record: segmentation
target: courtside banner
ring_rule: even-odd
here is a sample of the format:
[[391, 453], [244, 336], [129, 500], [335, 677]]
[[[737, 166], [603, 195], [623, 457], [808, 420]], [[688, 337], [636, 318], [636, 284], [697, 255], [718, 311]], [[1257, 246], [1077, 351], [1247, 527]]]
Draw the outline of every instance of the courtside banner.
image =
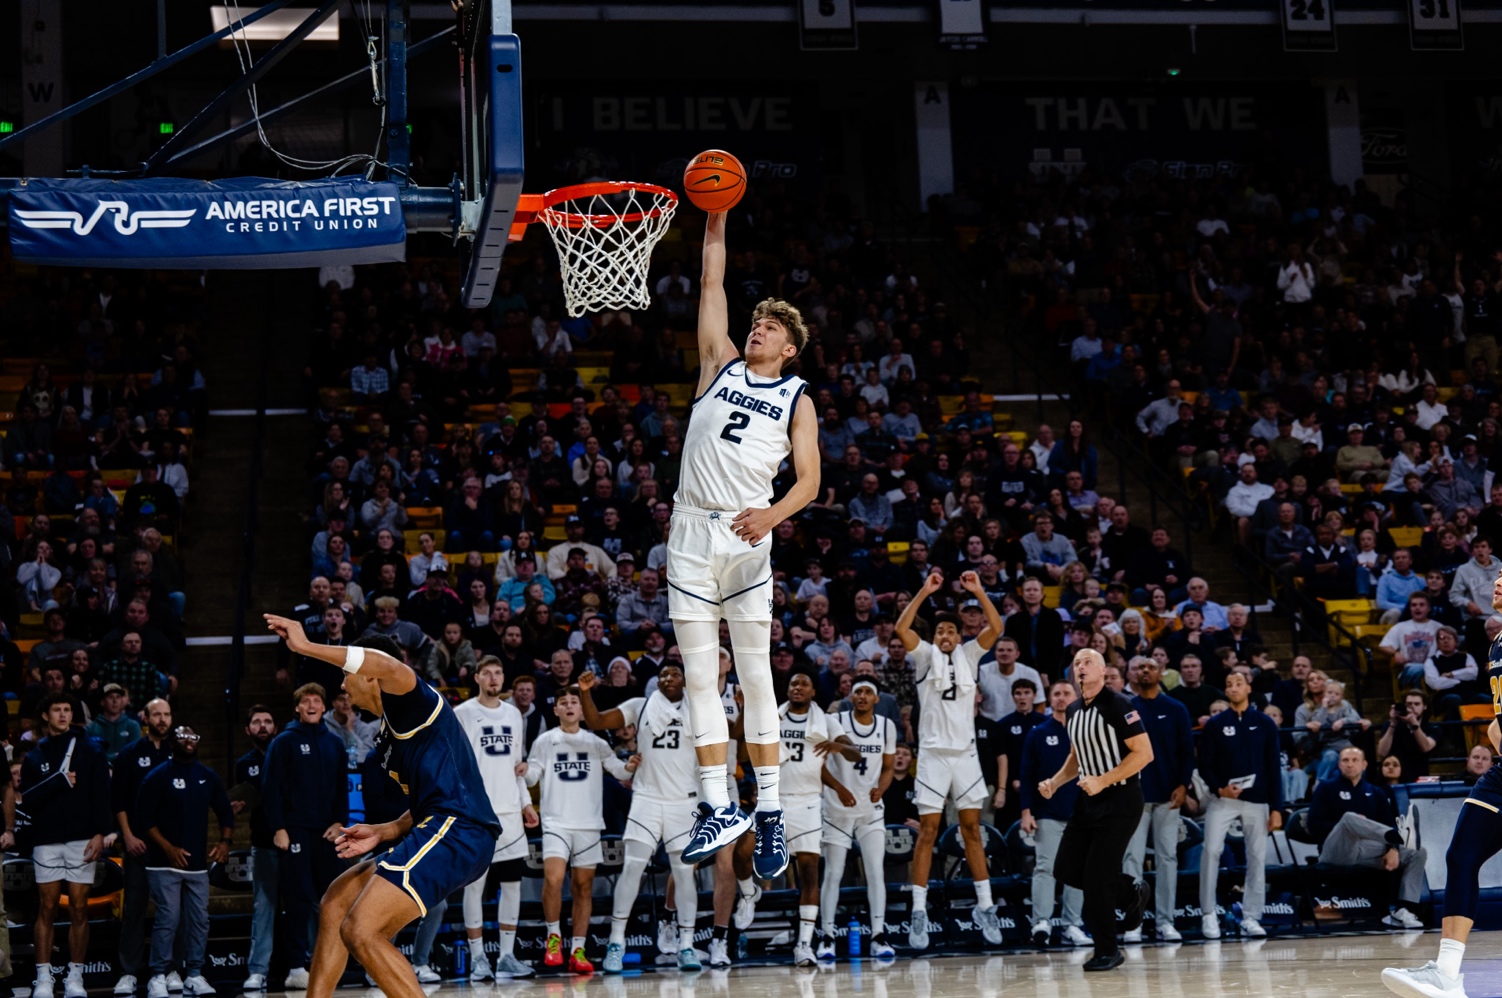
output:
[[397, 185], [356, 180], [282, 181], [256, 177], [209, 182], [177, 179], [111, 180], [89, 179], [30, 179], [9, 190], [9, 227], [13, 256], [33, 263], [66, 266], [110, 266], [127, 268], [276, 269], [404, 261], [406, 233]]

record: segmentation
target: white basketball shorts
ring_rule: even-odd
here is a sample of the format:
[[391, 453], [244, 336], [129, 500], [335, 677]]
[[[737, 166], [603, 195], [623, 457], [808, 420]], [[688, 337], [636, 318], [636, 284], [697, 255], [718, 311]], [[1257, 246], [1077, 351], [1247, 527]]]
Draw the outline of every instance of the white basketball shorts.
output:
[[666, 560], [670, 617], [675, 620], [727, 620], [770, 621], [772, 613], [771, 536], [752, 546], [734, 534], [730, 526], [737, 513], [708, 511], [676, 504], [673, 511]]
[[989, 792], [983, 779], [978, 756], [971, 750], [919, 749], [916, 779], [915, 805], [920, 814], [942, 813], [947, 800], [953, 800], [957, 810], [981, 809]]
[[640, 842], [654, 849], [660, 841], [670, 856], [676, 856], [685, 846], [694, 826], [698, 796], [668, 802], [635, 795], [632, 799], [623, 838], [627, 841]]
[[502, 827], [502, 833], [497, 839], [492, 860], [493, 863], [511, 860], [527, 860], [529, 852], [528, 837], [521, 812], [497, 813]]
[[603, 852], [601, 844], [601, 832], [597, 830], [565, 829], [545, 829], [542, 838], [543, 859], [563, 859], [572, 867], [577, 869], [596, 868], [603, 860]]
[[818, 853], [821, 841], [823, 824], [822, 795], [792, 796], [784, 794], [780, 797], [783, 812], [785, 841], [790, 854], [807, 853]]

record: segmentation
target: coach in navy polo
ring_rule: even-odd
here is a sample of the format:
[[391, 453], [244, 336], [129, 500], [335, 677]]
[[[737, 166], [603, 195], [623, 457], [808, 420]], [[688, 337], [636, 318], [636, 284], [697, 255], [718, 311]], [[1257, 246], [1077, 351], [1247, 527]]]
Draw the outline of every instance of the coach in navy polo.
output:
[[[1133, 685], [1140, 691], [1132, 699], [1153, 747], [1153, 761], [1140, 772], [1145, 809], [1125, 856], [1124, 871], [1140, 884], [1150, 826], [1155, 853], [1155, 891], [1154, 906], [1157, 939], [1177, 942], [1182, 938], [1174, 926], [1178, 870], [1177, 853], [1181, 807], [1191, 784], [1195, 760], [1191, 718], [1185, 705], [1161, 692], [1161, 667], [1152, 657], [1140, 656], [1131, 661], [1129, 669]], [[1126, 942], [1141, 942], [1141, 927], [1126, 933]]]

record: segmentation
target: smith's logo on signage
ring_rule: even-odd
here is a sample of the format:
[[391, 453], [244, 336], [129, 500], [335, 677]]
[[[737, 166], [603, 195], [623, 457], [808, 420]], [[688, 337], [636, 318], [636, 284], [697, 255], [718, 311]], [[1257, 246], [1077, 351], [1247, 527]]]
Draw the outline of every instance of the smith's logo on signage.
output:
[[1327, 900], [1314, 897], [1316, 907], [1343, 909], [1363, 909], [1372, 908], [1372, 903], [1365, 897], [1347, 898], [1333, 897]]
[[132, 211], [125, 201], [101, 200], [86, 221], [80, 212], [61, 210], [15, 210], [14, 215], [26, 227], [34, 229], [71, 229], [75, 235], [88, 236], [107, 213], [113, 213], [115, 230], [122, 235], [134, 235], [139, 229], [162, 228], [175, 229], [187, 226], [196, 213], [197, 209]]

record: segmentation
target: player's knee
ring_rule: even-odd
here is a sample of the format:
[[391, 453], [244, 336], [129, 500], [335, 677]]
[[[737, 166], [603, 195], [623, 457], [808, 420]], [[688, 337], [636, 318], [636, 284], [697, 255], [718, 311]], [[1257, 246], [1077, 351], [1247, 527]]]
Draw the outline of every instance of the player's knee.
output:
[[339, 924], [339, 933], [346, 950], [358, 959], [367, 951], [369, 934], [363, 931], [358, 918], [352, 914], [346, 914]]

